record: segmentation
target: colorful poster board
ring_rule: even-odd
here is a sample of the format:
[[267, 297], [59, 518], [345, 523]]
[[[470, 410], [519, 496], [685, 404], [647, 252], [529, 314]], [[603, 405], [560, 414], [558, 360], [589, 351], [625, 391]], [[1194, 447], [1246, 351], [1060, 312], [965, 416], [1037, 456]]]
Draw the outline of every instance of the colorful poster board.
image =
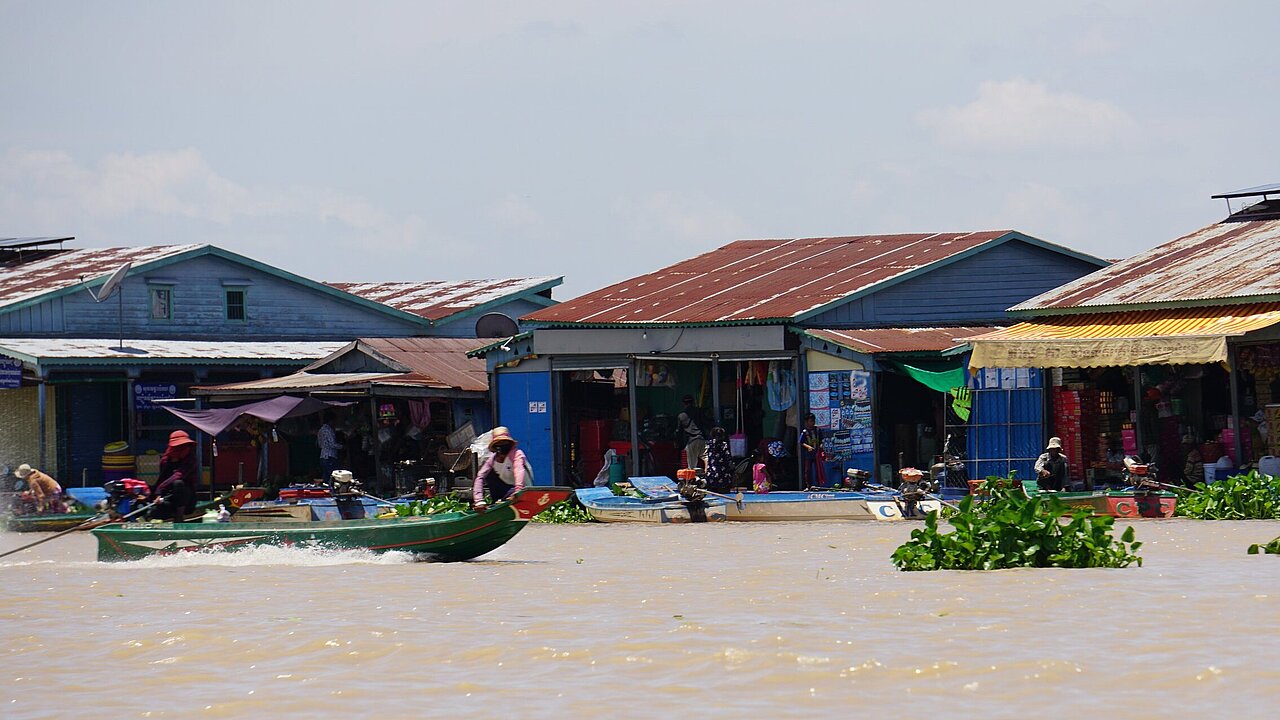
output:
[[856, 370], [832, 372], [812, 372], [808, 373], [809, 409], [815, 416], [816, 426], [822, 430], [823, 449], [828, 465], [826, 472], [829, 481], [838, 481], [849, 467], [873, 471], [874, 433], [872, 411], [872, 392], [871, 372]]

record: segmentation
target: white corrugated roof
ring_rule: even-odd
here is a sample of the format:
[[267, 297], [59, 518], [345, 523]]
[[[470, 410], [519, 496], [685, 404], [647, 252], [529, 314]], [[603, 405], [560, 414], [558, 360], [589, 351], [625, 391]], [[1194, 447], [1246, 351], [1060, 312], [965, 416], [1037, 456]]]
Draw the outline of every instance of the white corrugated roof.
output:
[[342, 342], [285, 342], [265, 341], [257, 342], [125, 339], [121, 350], [121, 342], [115, 339], [19, 338], [0, 338], [0, 354], [22, 359], [43, 360], [90, 360], [133, 361], [181, 360], [310, 361], [327, 355], [347, 344]]

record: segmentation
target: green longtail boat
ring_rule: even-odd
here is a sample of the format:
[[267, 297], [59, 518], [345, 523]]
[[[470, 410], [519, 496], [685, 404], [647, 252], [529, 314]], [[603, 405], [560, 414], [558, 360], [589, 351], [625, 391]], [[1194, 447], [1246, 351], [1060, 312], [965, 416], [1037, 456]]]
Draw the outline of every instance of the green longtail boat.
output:
[[405, 551], [444, 561], [468, 560], [490, 552], [514, 537], [534, 516], [572, 494], [572, 489], [564, 487], [527, 487], [507, 500], [491, 505], [486, 512], [457, 512], [426, 516], [324, 521], [197, 523], [118, 523], [91, 530], [98, 541], [98, 560], [103, 561], [133, 560], [155, 555], [169, 555], [181, 552], [223, 549], [229, 550], [262, 545], [312, 547], [335, 549], [361, 549], [376, 552]]

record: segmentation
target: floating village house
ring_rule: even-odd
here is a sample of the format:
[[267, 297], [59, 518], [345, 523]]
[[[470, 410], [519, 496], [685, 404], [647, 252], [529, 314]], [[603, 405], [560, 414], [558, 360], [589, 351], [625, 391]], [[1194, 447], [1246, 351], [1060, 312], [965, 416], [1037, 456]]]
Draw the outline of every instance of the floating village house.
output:
[[[498, 422], [509, 426], [531, 458], [538, 483], [591, 482], [609, 449], [627, 459], [629, 474], [672, 475], [682, 459], [675, 438], [675, 421], [685, 395], [736, 438], [738, 451], [749, 453], [775, 439], [784, 443], [788, 456], [799, 458], [798, 426], [810, 411], [823, 431], [828, 483], [851, 466], [873, 471], [931, 462], [945, 436], [949, 390], [964, 383], [963, 339], [1004, 323], [1007, 307], [1104, 267], [1106, 262], [1011, 230], [741, 241], [523, 317], [535, 329], [493, 343], [475, 352], [487, 359]], [[799, 459], [787, 464], [791, 485], [798, 483]], [[1043, 429], [1039, 405], [1033, 414], [1037, 444]], [[1011, 417], [991, 415], [1007, 434]], [[1030, 466], [1034, 455], [1016, 460]]]
[[[437, 423], [449, 431], [466, 413], [478, 414], [477, 424], [488, 422], [488, 402], [473, 381], [447, 371], [423, 372], [422, 358], [408, 359], [393, 339], [402, 338], [423, 356], [439, 360], [442, 351], [454, 353], [445, 367], [468, 364], [457, 337], [474, 336], [477, 327], [508, 333], [519, 316], [554, 303], [549, 294], [560, 278], [382, 285], [380, 290], [362, 285], [327, 285], [207, 244], [85, 249], [63, 248], [64, 237], [0, 240], [0, 465], [38, 464], [68, 484], [99, 484], [104, 476], [104, 446], [123, 440], [132, 454], [161, 449], [170, 430], [187, 426], [162, 408], [169, 401], [189, 397], [191, 388], [268, 379], [304, 368], [323, 371], [351, 361], [337, 358], [360, 355], [382, 361], [386, 377], [400, 375], [397, 391], [388, 393], [406, 419], [405, 398], [443, 400], [448, 411], [436, 413]], [[271, 443], [272, 475], [303, 471], [315, 462], [313, 449], [302, 443]], [[217, 459], [202, 438], [204, 461], [219, 483], [245, 478], [234, 443], [224, 443]], [[341, 387], [342, 395], [375, 396], [367, 382], [363, 390]], [[287, 389], [322, 392], [342, 384], [331, 382], [327, 387]], [[100, 291], [111, 275], [117, 276], [109, 295]], [[262, 388], [260, 397], [281, 394], [281, 389]], [[249, 394], [227, 393], [231, 400], [243, 402]], [[437, 338], [448, 347], [422, 347]], [[466, 387], [455, 394], [454, 379]], [[251, 475], [258, 463], [247, 463]], [[141, 459], [137, 471], [146, 476]]]
[[[1011, 312], [1025, 321], [973, 339], [972, 365], [975, 377], [995, 374], [985, 368], [1024, 366], [1050, 369], [1051, 434], [1061, 436], [1074, 479], [1100, 484], [1118, 477], [1124, 455], [1145, 454], [1156, 460], [1165, 481], [1200, 473], [1196, 458], [1210, 468], [1225, 455], [1223, 466], [1235, 467], [1280, 453], [1280, 185], [1269, 185], [1213, 196], [1227, 200], [1229, 217], [1013, 306]], [[1232, 213], [1232, 200], [1245, 206]]]

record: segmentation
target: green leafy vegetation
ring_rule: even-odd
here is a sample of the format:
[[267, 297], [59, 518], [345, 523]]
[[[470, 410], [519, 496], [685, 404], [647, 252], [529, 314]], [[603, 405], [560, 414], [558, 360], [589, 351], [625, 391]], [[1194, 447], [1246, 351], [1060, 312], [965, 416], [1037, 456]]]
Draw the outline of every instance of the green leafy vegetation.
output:
[[1259, 544], [1253, 544], [1248, 547], [1247, 554], [1259, 554], [1259, 553], [1280, 555], [1280, 537], [1278, 537], [1265, 545]]
[[396, 506], [396, 514], [401, 517], [411, 517], [432, 515], [453, 512], [463, 512], [471, 510], [469, 502], [451, 494], [447, 494], [424, 500], [411, 501]]
[[585, 508], [577, 500], [575, 496], [553, 504], [545, 510], [534, 517], [532, 522], [560, 524], [592, 522], [592, 518]]
[[1255, 469], [1245, 474], [1230, 476], [1224, 480], [1207, 485], [1203, 483], [1196, 484], [1197, 493], [1187, 493], [1178, 499], [1175, 516], [1209, 520], [1280, 519], [1280, 478], [1258, 473]]
[[1135, 541], [1133, 527], [1127, 528], [1118, 541], [1112, 535], [1114, 518], [1095, 516], [1087, 509], [1071, 509], [1053, 495], [1029, 498], [1018, 488], [1011, 487], [1011, 478], [987, 478], [981, 502], [971, 495], [962, 499], [955, 514], [946, 521], [954, 528], [950, 533], [939, 530], [939, 513], [929, 513], [924, 522], [924, 527], [912, 530], [911, 539], [893, 552], [892, 561], [900, 569], [906, 571], [941, 570], [991, 570], [1019, 567], [1102, 567], [1117, 568], [1143, 562], [1136, 552], [1142, 543]]

